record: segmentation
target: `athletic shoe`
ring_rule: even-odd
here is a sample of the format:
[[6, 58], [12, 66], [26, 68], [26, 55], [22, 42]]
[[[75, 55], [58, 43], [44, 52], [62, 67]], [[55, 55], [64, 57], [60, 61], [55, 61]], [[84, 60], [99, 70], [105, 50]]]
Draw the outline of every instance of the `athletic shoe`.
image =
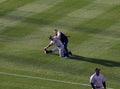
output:
[[43, 53], [48, 54], [48, 51], [46, 50], [43, 51], [45, 52]]
[[69, 51], [69, 55], [72, 56], [72, 53], [73, 52]]
[[45, 52], [44, 50], [45, 54], [52, 53], [52, 50], [45, 50]]
[[63, 58], [67, 59], [70, 58], [66, 56]]

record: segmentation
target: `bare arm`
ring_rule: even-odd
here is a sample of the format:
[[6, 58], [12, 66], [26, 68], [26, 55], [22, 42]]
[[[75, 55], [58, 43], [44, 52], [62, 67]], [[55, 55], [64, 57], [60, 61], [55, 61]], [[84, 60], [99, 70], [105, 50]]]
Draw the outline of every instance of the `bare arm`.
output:
[[106, 82], [103, 82], [103, 85], [104, 89], [106, 89]]
[[51, 46], [54, 44], [48, 44], [45, 48], [44, 46], [44, 50], [46, 50]]
[[94, 85], [95, 84], [91, 83], [92, 89], [95, 89]]

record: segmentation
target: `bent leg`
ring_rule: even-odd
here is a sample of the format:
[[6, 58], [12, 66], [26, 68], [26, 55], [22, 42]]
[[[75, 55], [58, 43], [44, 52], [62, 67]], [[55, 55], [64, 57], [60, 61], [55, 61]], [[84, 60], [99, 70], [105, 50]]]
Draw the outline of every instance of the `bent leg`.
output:
[[59, 53], [60, 57], [64, 57], [64, 46], [62, 47], [57, 48], [59, 49]]
[[68, 57], [69, 57], [69, 54], [67, 46], [67, 42], [64, 42], [66, 43], [62, 43], [64, 44], [65, 56]]
[[58, 51], [58, 48], [56, 47], [52, 49], [52, 52]]

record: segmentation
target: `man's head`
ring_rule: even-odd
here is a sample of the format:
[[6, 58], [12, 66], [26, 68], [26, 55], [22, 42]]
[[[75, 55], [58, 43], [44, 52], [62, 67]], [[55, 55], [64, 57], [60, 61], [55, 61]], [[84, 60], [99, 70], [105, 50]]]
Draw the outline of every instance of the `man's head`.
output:
[[95, 68], [95, 72], [97, 76], [98, 75], [100, 74], [100, 69], [99, 68]]
[[58, 29], [54, 29], [53, 33], [56, 35], [58, 31]]

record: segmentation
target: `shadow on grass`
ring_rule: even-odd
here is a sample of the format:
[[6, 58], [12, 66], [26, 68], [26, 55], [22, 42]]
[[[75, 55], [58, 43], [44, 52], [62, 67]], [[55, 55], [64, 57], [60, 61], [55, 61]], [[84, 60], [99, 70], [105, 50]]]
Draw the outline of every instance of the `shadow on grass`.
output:
[[70, 57], [70, 59], [81, 61], [89, 62], [102, 65], [110, 67], [120, 67], [120, 62], [118, 62], [107, 60], [100, 59], [90, 58], [85, 57], [77, 55], [72, 55], [74, 56]]
[[[36, 59], [27, 57], [21, 57], [13, 55], [0, 54], [0, 60], [8, 61], [9, 62], [13, 62], [17, 64], [22, 64], [20, 63], [24, 64], [40, 66], [41, 65], [47, 64], [46, 61], [39, 61], [39, 57], [38, 59], [34, 58]], [[101, 65], [111, 67], [120, 67], [120, 62], [113, 61], [109, 60], [99, 59], [93, 58], [89, 58], [77, 55], [74, 55], [70, 57], [70, 59], [75, 60], [88, 62]], [[60, 56], [57, 54], [53, 54], [51, 55]]]

